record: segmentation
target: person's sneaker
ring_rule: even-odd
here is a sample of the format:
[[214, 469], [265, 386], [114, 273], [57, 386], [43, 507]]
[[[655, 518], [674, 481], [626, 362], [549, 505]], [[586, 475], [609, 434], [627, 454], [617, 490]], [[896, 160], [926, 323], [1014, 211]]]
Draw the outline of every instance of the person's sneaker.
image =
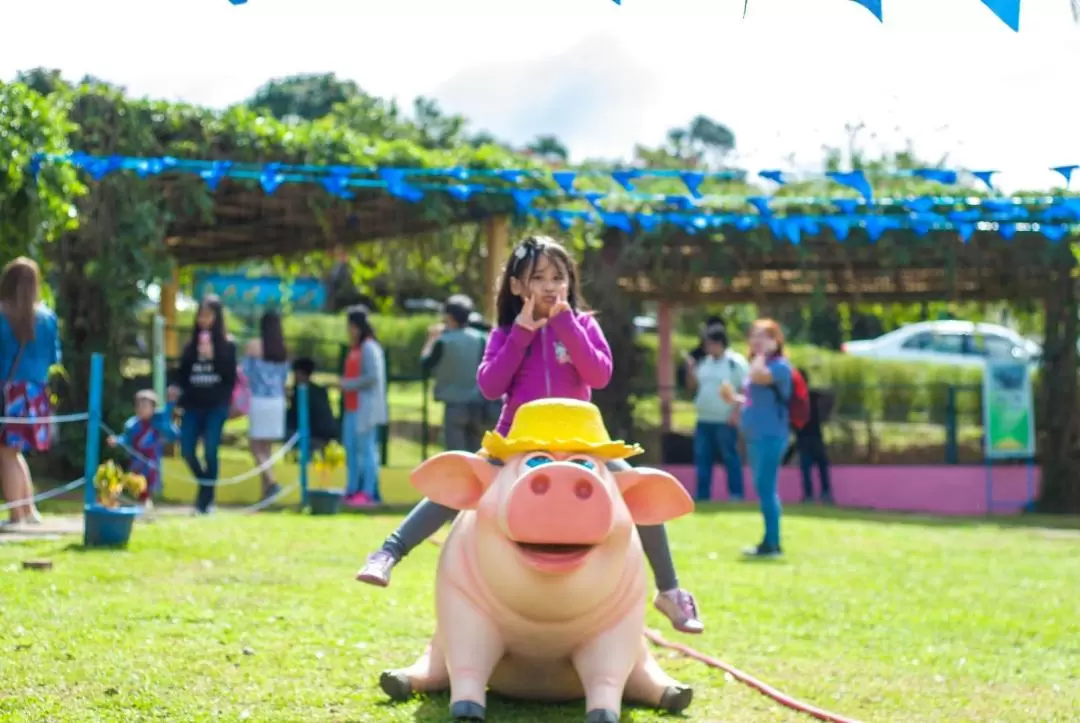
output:
[[266, 487], [264, 490], [260, 501], [266, 501], [276, 497], [281, 491], [281, 486], [275, 483]]
[[744, 549], [743, 554], [747, 557], [761, 559], [774, 559], [782, 556], [782, 549], [778, 546], [768, 545], [763, 542], [758, 545]]
[[820, 496], [819, 500], [821, 504], [826, 505], [835, 505], [831, 492], [823, 492]]
[[391, 572], [397, 561], [391, 553], [381, 549], [368, 556], [365, 565], [358, 573], [356, 577], [357, 581], [381, 587], [387, 587], [390, 583]]
[[654, 607], [668, 618], [675, 629], [681, 632], [692, 634], [700, 634], [705, 627], [699, 618], [695, 599], [691, 593], [681, 588], [677, 588], [669, 591], [658, 592], [654, 600]]
[[745, 501], [745, 496], [742, 494], [733, 494], [735, 493], [729, 495], [729, 502], [736, 503], [741, 503]]
[[371, 500], [364, 492], [357, 492], [345, 499], [345, 504], [350, 507], [367, 507], [373, 505]]

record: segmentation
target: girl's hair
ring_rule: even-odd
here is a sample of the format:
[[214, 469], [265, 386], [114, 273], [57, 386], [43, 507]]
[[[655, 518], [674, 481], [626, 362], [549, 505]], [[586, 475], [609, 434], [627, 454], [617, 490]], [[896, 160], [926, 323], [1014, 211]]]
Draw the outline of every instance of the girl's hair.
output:
[[287, 350], [283, 334], [281, 316], [273, 311], [266, 311], [260, 319], [260, 337], [262, 345], [262, 358], [267, 361], [274, 362], [285, 362], [287, 358]]
[[352, 326], [356, 327], [359, 333], [359, 342], [362, 343], [369, 339], [376, 340], [375, 332], [369, 320], [369, 310], [366, 306], [358, 305], [349, 308], [347, 311], [347, 323]]
[[751, 333], [759, 331], [763, 333], [776, 343], [777, 347], [773, 355], [775, 357], [784, 356], [784, 334], [778, 323], [772, 319], [766, 318], [755, 320], [751, 327]]
[[0, 275], [0, 308], [10, 324], [16, 340], [23, 344], [29, 343], [35, 339], [36, 316], [35, 307], [39, 300], [40, 280], [40, 272], [37, 263], [26, 257], [18, 257], [7, 264]]
[[210, 309], [214, 315], [214, 319], [211, 329], [211, 337], [215, 350], [221, 349], [229, 340], [226, 332], [224, 307], [220, 298], [212, 293], [204, 297], [196, 312], [196, 322], [193, 326], [191, 338], [189, 344], [192, 349], [197, 347], [200, 331], [197, 321], [198, 315], [203, 308]]
[[586, 303], [581, 294], [576, 264], [567, 250], [553, 238], [546, 236], [528, 236], [516, 246], [509, 259], [504, 270], [497, 296], [497, 326], [502, 327], [512, 326], [524, 305], [523, 299], [511, 292], [511, 280], [517, 278], [522, 284], [527, 284], [528, 278], [542, 255], [566, 270], [568, 286], [567, 302], [573, 311], [586, 310]]

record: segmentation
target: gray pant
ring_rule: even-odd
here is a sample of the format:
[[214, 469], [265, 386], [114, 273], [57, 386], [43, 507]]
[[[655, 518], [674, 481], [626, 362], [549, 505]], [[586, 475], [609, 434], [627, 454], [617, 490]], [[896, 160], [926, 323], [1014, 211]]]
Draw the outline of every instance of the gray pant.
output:
[[[383, 549], [393, 555], [396, 560], [400, 560], [426, 539], [456, 517], [457, 511], [425, 498], [414, 508], [403, 522], [384, 542]], [[657, 590], [666, 591], [679, 587], [664, 525], [637, 527], [645, 554], [654, 573]], [[631, 468], [627, 462], [620, 460], [608, 464], [612, 471]]]
[[485, 430], [486, 402], [473, 402], [471, 403], [446, 403], [444, 413], [444, 431], [445, 449], [449, 451], [474, 451], [480, 448], [483, 433]]

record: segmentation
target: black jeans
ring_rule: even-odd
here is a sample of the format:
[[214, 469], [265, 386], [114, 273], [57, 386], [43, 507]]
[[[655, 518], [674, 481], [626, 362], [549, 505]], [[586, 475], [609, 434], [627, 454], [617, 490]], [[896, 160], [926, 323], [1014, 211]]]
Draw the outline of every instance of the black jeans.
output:
[[829, 461], [824, 440], [819, 434], [812, 436], [799, 436], [796, 440], [802, 478], [804, 497], [808, 499], [813, 497], [812, 469], [816, 466], [819, 474], [822, 495], [831, 495], [829, 473]]

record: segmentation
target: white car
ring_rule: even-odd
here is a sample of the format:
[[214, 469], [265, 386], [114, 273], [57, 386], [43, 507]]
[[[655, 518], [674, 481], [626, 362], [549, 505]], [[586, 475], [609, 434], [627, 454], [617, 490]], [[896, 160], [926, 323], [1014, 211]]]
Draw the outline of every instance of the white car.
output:
[[1036, 365], [1043, 353], [1040, 345], [1001, 325], [954, 320], [944, 320], [911, 324], [871, 340], [852, 341], [842, 345], [842, 351], [851, 355], [898, 362], [918, 362], [971, 367], [984, 367], [988, 360], [1022, 360]]

